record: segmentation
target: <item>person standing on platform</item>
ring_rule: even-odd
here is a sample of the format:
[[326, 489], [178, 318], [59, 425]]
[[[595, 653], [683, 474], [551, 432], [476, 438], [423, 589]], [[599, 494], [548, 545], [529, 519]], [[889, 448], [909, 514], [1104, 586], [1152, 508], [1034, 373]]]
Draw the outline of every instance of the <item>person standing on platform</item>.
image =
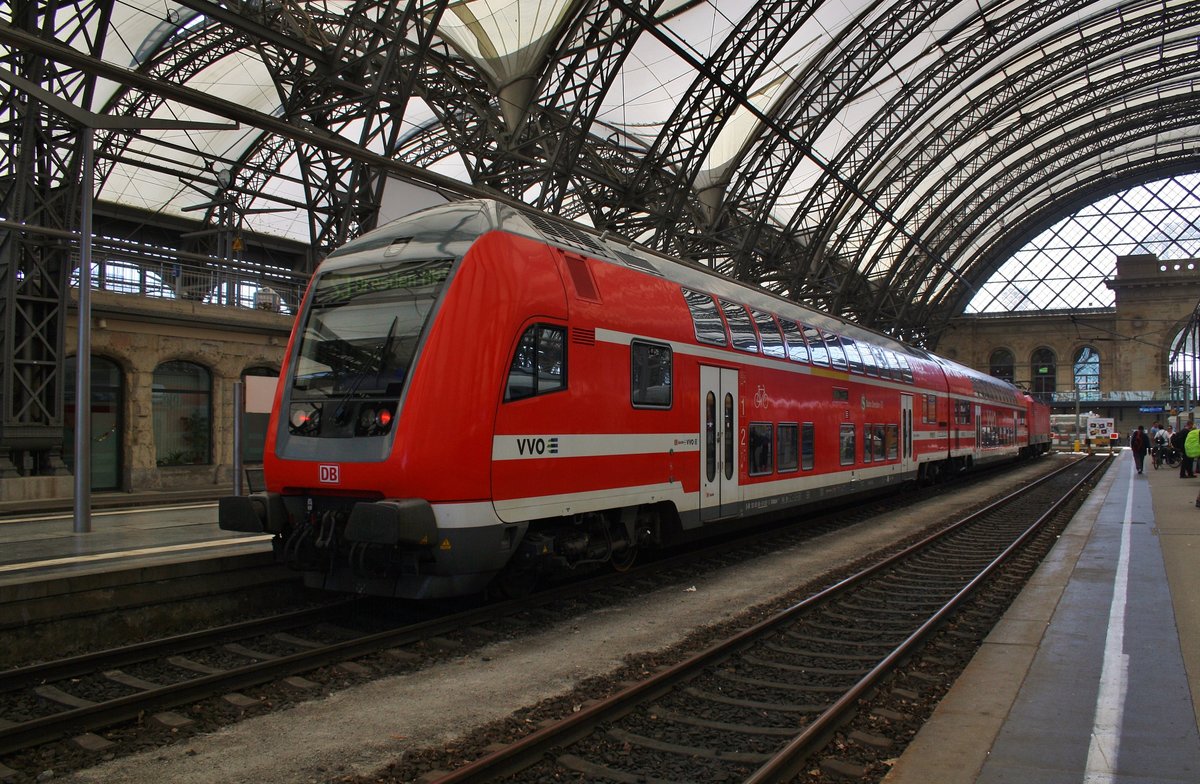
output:
[[1171, 438], [1171, 444], [1180, 457], [1180, 478], [1189, 478], [1194, 477], [1194, 472], [1191, 458], [1186, 455], [1185, 444], [1187, 436], [1192, 429], [1192, 423], [1190, 420], [1179, 430], [1174, 433]]
[[1131, 434], [1130, 444], [1133, 454], [1134, 464], [1138, 474], [1143, 473], [1144, 461], [1146, 453], [1149, 447], [1149, 438], [1142, 425], [1139, 425], [1137, 429]]

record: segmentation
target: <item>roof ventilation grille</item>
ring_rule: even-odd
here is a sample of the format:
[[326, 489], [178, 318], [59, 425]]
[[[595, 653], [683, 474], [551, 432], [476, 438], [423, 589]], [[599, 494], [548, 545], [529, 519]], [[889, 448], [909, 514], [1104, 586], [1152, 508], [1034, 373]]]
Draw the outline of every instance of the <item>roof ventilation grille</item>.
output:
[[569, 226], [546, 218], [540, 215], [530, 213], [525, 215], [535, 227], [549, 239], [556, 239], [561, 243], [586, 251], [594, 256], [609, 257], [611, 252], [603, 248], [588, 235]]

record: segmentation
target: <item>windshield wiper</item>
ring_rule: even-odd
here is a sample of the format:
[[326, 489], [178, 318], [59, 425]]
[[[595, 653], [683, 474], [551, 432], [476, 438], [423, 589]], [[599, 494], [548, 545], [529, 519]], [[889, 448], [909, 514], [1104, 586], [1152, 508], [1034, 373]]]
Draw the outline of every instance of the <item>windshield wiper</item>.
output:
[[[346, 393], [339, 401], [334, 413], [334, 421], [340, 424], [344, 422], [347, 404], [354, 397], [368, 374], [364, 368]], [[381, 347], [380, 353], [375, 364], [377, 369], [375, 376], [377, 384], [382, 376], [384, 363], [394, 340], [398, 323], [398, 315], [393, 320], [386, 337]]]

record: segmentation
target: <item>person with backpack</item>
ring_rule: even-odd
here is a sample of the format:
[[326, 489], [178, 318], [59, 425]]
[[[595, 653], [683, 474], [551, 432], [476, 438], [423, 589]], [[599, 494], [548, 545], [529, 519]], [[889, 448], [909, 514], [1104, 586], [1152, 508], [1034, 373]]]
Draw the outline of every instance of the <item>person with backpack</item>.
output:
[[1193, 423], [1189, 422], [1187, 428], [1187, 434], [1184, 441], [1184, 456], [1183, 460], [1188, 468], [1188, 477], [1195, 477], [1194, 469], [1197, 458], [1200, 458], [1200, 430], [1195, 427]]
[[1192, 428], [1192, 423], [1189, 421], [1179, 430], [1174, 433], [1171, 437], [1171, 444], [1180, 457], [1180, 478], [1189, 478], [1194, 477], [1194, 473], [1191, 459], [1186, 455], [1185, 446], [1185, 442], [1188, 434]]
[[1149, 438], [1146, 433], [1143, 426], [1139, 425], [1136, 431], [1131, 434], [1130, 444], [1133, 454], [1134, 464], [1138, 474], [1143, 473], [1144, 461], [1146, 453], [1149, 447]]

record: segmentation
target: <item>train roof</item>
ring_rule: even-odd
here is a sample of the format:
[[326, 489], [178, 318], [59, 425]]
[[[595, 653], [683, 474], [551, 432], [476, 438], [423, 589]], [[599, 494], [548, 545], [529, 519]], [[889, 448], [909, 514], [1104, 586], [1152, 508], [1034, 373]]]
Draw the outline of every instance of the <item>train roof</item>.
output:
[[488, 231], [498, 230], [526, 237], [579, 253], [598, 260], [625, 267], [805, 323], [937, 363], [950, 372], [966, 379], [978, 390], [985, 389], [988, 397], [1004, 396], [997, 387], [1008, 387], [1016, 397], [1025, 394], [1017, 387], [943, 357], [939, 357], [880, 332], [822, 312], [754, 286], [728, 278], [702, 265], [663, 254], [626, 238], [503, 201], [482, 199], [450, 202], [420, 210], [373, 230], [329, 255], [331, 263], [359, 252], [385, 247], [402, 240], [407, 244], [431, 244], [439, 254], [462, 256], [472, 243]]
[[465, 200], [430, 207], [403, 217], [365, 234], [331, 253], [328, 260], [341, 259], [358, 252], [387, 246], [401, 238], [410, 243], [435, 243], [441, 252], [462, 255], [473, 240], [490, 230], [500, 230], [580, 253], [592, 258], [659, 277], [763, 310], [770, 311], [837, 333], [864, 340], [918, 357], [928, 358], [926, 352], [879, 332], [822, 312], [754, 286], [731, 279], [697, 263], [671, 257], [610, 232], [603, 232], [551, 215], [493, 200]]

